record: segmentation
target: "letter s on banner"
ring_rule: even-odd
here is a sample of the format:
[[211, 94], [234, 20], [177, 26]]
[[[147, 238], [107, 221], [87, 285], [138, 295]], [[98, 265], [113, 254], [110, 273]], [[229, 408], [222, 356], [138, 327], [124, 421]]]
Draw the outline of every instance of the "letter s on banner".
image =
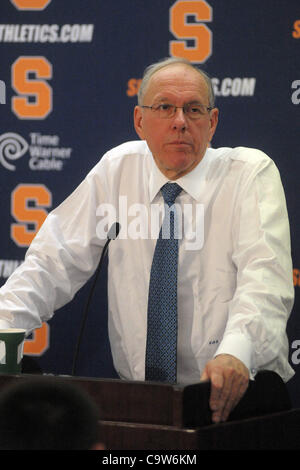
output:
[[[12, 85], [15, 91], [20, 95], [26, 95], [24, 96], [12, 97], [12, 110], [19, 119], [44, 119], [52, 112], [52, 89], [50, 86], [44, 79], [52, 79], [52, 66], [45, 57], [35, 56], [21, 56], [16, 60], [12, 66]], [[37, 78], [41, 78], [41, 80], [33, 79], [29, 79], [28, 73], [35, 74]], [[30, 102], [30, 98], [34, 97], [34, 102]]]
[[[207, 21], [212, 21], [212, 9], [205, 0], [177, 0], [174, 5], [170, 8], [170, 16], [169, 25], [170, 31], [178, 40], [169, 42], [169, 50], [170, 56], [186, 58], [193, 63], [203, 63], [212, 55], [212, 34], [209, 28], [200, 22]], [[187, 45], [187, 40], [193, 40], [195, 45], [191, 47]], [[197, 22], [188, 22], [188, 16], [195, 18]], [[178, 39], [185, 39], [183, 41]]]
[[[11, 198], [11, 215], [20, 223], [12, 224], [11, 227], [11, 238], [19, 247], [28, 247], [44, 221], [48, 214], [48, 212], [41, 207], [51, 207], [52, 203], [52, 194], [48, 188], [41, 184], [19, 184], [12, 193]], [[34, 202], [34, 207], [29, 207], [29, 201]], [[32, 224], [33, 228], [28, 227]]]
[[50, 0], [11, 0], [11, 2], [17, 9], [22, 10], [41, 10], [45, 9], [47, 5], [52, 1]]

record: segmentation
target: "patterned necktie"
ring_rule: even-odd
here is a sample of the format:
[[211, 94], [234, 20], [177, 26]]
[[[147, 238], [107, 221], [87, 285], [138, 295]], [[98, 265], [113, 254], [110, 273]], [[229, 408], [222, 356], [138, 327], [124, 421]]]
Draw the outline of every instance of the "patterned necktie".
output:
[[178, 184], [174, 183], [166, 183], [161, 189], [164, 200], [168, 207], [165, 206], [166, 212], [154, 253], [151, 270], [149, 289], [146, 358], [145, 379], [150, 380], [176, 383], [177, 331], [177, 278], [178, 256], [178, 235], [176, 235], [177, 221], [175, 206], [171, 207], [174, 203], [176, 198], [182, 190]]

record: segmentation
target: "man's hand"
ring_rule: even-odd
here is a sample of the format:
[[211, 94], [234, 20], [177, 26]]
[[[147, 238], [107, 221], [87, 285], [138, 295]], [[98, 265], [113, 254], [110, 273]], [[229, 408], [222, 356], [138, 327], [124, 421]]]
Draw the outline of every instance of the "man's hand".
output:
[[209, 404], [212, 411], [212, 420], [216, 423], [227, 419], [231, 411], [237, 404], [244, 394], [248, 386], [249, 380], [249, 372], [246, 366], [240, 360], [233, 356], [228, 354], [220, 354], [206, 364], [205, 368], [201, 376], [201, 380], [210, 380], [211, 384], [211, 388]]

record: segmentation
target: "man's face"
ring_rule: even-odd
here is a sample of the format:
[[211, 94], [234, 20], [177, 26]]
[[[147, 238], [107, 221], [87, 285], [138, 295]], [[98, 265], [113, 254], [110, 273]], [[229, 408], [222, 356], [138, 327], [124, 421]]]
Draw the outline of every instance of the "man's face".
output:
[[[140, 138], [146, 140], [156, 163], [161, 172], [170, 180], [174, 180], [191, 171], [200, 161], [203, 157], [208, 145], [214, 134], [218, 119], [218, 110], [215, 108], [197, 119], [191, 119], [185, 115], [182, 109], [177, 109], [173, 118], [161, 119], [156, 111], [136, 106], [134, 113], [134, 122], [136, 131]], [[173, 64], [163, 68], [154, 74], [150, 80], [143, 99], [143, 105], [151, 106], [166, 103], [177, 106], [182, 106], [188, 103], [199, 103], [209, 107], [208, 88], [203, 77], [191, 67], [183, 64]]]

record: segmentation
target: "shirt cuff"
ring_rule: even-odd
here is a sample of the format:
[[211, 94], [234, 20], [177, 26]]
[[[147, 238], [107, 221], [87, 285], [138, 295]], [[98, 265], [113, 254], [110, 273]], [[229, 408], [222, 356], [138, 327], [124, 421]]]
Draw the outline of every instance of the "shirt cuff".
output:
[[230, 333], [225, 336], [219, 346], [214, 355], [214, 357], [221, 354], [229, 354], [235, 357], [244, 363], [244, 365], [249, 369], [250, 378], [253, 378], [257, 372], [252, 367], [252, 359], [253, 348], [251, 340], [242, 334], [238, 334]]

